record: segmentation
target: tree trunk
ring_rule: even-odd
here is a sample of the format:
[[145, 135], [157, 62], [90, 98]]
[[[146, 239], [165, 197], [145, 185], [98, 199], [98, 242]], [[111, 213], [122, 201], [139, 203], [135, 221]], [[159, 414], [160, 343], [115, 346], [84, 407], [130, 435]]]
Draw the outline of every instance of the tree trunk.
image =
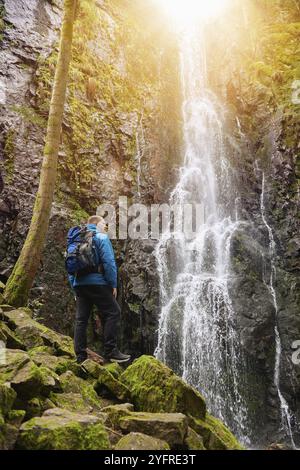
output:
[[57, 167], [58, 153], [60, 144], [62, 123], [66, 94], [69, 67], [71, 56], [73, 33], [73, 28], [75, 17], [77, 0], [64, 0], [64, 14], [61, 33], [59, 51], [52, 93], [45, 144], [43, 162], [41, 170], [39, 186], [35, 201], [31, 223], [28, 233], [19, 258], [7, 283], [4, 294], [5, 299], [8, 304], [16, 306], [21, 306], [27, 303], [29, 291], [32, 286], [37, 270], [38, 270], [46, 238], [53, 199], [57, 172]]

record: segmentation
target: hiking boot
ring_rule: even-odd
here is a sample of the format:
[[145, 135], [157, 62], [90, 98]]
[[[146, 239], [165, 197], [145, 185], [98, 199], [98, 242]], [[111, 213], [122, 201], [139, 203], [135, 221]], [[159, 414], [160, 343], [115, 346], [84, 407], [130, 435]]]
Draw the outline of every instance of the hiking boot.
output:
[[121, 353], [118, 349], [114, 349], [113, 351], [105, 355], [105, 359], [110, 361], [113, 362], [121, 363], [128, 362], [130, 359], [131, 357], [132, 356]]

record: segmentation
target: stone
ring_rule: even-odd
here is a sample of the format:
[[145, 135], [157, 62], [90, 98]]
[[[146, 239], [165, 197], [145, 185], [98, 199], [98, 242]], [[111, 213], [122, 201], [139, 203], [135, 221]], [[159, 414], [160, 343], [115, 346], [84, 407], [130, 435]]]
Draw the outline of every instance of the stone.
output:
[[12, 408], [17, 395], [16, 393], [9, 385], [5, 384], [0, 384], [0, 414], [5, 417], [10, 411]]
[[148, 450], [146, 451], [155, 450], [171, 450], [167, 442], [147, 435], [140, 433], [129, 433], [129, 434], [121, 438], [116, 445], [114, 450]]
[[26, 365], [30, 360], [28, 354], [22, 350], [6, 349], [5, 352], [5, 361], [0, 363], [0, 383], [10, 382], [17, 373], [19, 369]]
[[42, 415], [46, 410], [53, 408], [57, 407], [56, 406], [49, 398], [39, 397], [35, 397], [31, 399], [20, 403], [20, 406], [24, 407], [26, 411], [26, 420], [36, 417], [38, 417]]
[[108, 363], [103, 366], [106, 370], [108, 370], [117, 380], [123, 372], [124, 370], [121, 366], [120, 364], [116, 363]]
[[[47, 351], [47, 347], [41, 346], [43, 347], [37, 347], [29, 351], [30, 358], [39, 366], [44, 366], [52, 370], [59, 375], [67, 371], [72, 365], [72, 361], [69, 357], [65, 356], [61, 356], [57, 357]], [[44, 347], [46, 350], [45, 352]]]
[[134, 411], [134, 409], [133, 405], [128, 403], [124, 403], [124, 404], [113, 405], [102, 408], [102, 412], [107, 414], [108, 416], [109, 421], [114, 428], [118, 428], [119, 426], [120, 419], [123, 417], [130, 415], [130, 413]]
[[5, 422], [0, 420], [0, 450], [10, 450], [14, 449], [15, 444], [17, 440], [19, 430], [18, 427], [11, 424], [5, 423], [3, 423]]
[[93, 407], [86, 402], [83, 398], [81, 394], [75, 393], [69, 392], [71, 393], [61, 393], [57, 394], [52, 392], [49, 399], [54, 403], [57, 408], [65, 409], [72, 412], [76, 412], [86, 414], [93, 412]]
[[7, 416], [7, 423], [11, 424], [12, 425], [20, 427], [21, 424], [25, 417], [26, 413], [26, 411], [24, 410], [10, 410]]
[[51, 391], [56, 391], [60, 389], [59, 378], [53, 371], [44, 367], [39, 367], [31, 361], [30, 361], [18, 370], [16, 374], [11, 381], [11, 386], [22, 400], [26, 400], [34, 397], [40, 394], [48, 396]]
[[20, 309], [4, 311], [2, 314], [10, 327], [14, 330], [16, 335], [23, 341], [27, 341], [27, 348], [30, 349], [34, 347], [44, 345], [53, 347], [58, 354], [65, 355], [73, 358], [74, 356], [73, 340], [69, 337], [55, 332], [44, 325], [32, 319], [26, 309]]
[[187, 435], [188, 429], [188, 418], [184, 415], [180, 413], [148, 413], [134, 412], [120, 419], [119, 425], [123, 432], [127, 433], [134, 432], [138, 432], [152, 436], [167, 441], [171, 448], [182, 446]]
[[243, 447], [225, 425], [219, 420], [211, 415], [207, 414], [205, 421], [197, 419], [192, 419], [190, 422], [190, 427], [198, 434], [203, 438], [203, 442], [206, 449], [211, 450], [243, 450]]
[[17, 449], [36, 450], [103, 450], [111, 448], [108, 436], [103, 423], [100, 417], [85, 414], [75, 413], [57, 408], [45, 411], [42, 417], [34, 418], [26, 422], [21, 426], [19, 435], [16, 446]]
[[82, 368], [90, 374], [93, 378], [97, 379], [97, 383], [95, 384], [95, 388], [96, 392], [100, 395], [103, 393], [111, 395], [115, 397], [121, 401], [128, 401], [130, 398], [130, 392], [128, 388], [123, 383], [119, 381], [110, 373], [108, 369], [88, 359], [82, 364]]
[[192, 416], [197, 418], [204, 419], [206, 412], [206, 405], [204, 400], [200, 393], [188, 385], [169, 368], [153, 357], [149, 356], [142, 356], [136, 360], [122, 374], [120, 379], [130, 390], [133, 404], [138, 411], [158, 412], [173, 413], [177, 412]]
[[201, 436], [196, 433], [193, 429], [189, 427], [188, 430], [187, 436], [185, 440], [185, 444], [189, 450], [206, 450], [204, 446], [203, 439]]
[[7, 348], [17, 349], [21, 349], [21, 350], [25, 349], [25, 345], [8, 326], [7, 324], [2, 321], [0, 321], [0, 340], [2, 340], [5, 344]]
[[93, 410], [100, 410], [102, 406], [101, 398], [97, 394], [92, 384], [80, 378], [75, 376], [72, 371], [68, 371], [60, 376], [60, 382], [64, 393], [73, 393], [80, 394], [85, 402], [93, 408]]

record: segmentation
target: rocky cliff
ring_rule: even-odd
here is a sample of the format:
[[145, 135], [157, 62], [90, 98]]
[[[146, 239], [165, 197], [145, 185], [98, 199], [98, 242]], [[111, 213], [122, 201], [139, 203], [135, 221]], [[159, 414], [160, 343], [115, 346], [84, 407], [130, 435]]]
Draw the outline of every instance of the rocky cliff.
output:
[[[176, 45], [171, 34], [152, 9], [141, 2], [82, 0], [77, 16], [71, 68], [59, 163], [59, 175], [47, 243], [41, 268], [31, 293], [30, 306], [46, 324], [71, 335], [73, 326], [74, 303], [65, 275], [63, 258], [67, 228], [86, 220], [87, 215], [95, 212], [99, 204], [107, 203], [117, 205], [120, 196], [127, 196], [129, 205], [135, 202], [152, 203], [164, 200], [178, 159], [180, 144], [178, 67]], [[62, 5], [61, 1], [35, 0], [31, 2], [6, 0], [1, 2], [0, 84], [1, 88], [0, 146], [1, 152], [0, 241], [0, 280], [6, 281], [18, 256], [28, 228], [39, 175], [52, 81], [54, 74]], [[124, 345], [136, 355], [143, 351], [153, 352], [153, 338], [158, 312], [158, 289], [151, 243], [138, 243], [115, 243], [120, 271], [120, 299], [124, 314]], [[144, 319], [141, 334], [140, 316]], [[149, 289], [154, 293], [149, 301]]]

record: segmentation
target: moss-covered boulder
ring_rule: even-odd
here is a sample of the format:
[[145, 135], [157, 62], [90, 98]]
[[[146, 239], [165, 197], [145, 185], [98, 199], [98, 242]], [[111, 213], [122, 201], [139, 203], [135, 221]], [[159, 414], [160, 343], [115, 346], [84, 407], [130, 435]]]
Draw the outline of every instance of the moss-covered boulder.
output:
[[0, 450], [11, 450], [14, 448], [18, 435], [19, 430], [18, 427], [9, 423], [5, 423], [3, 419], [0, 415]]
[[126, 385], [116, 379], [114, 375], [106, 368], [89, 359], [82, 364], [82, 368], [92, 377], [96, 379], [95, 389], [99, 395], [104, 394], [110, 396], [116, 397], [119, 401], [130, 401], [130, 392]]
[[0, 383], [10, 382], [15, 376], [19, 370], [27, 364], [31, 360], [27, 353], [21, 350], [15, 349], [5, 349], [5, 361], [0, 362]]
[[115, 450], [149, 450], [147, 451], [154, 450], [171, 450], [167, 442], [147, 435], [140, 433], [129, 433], [129, 434], [121, 438], [115, 447]]
[[75, 393], [69, 392], [71, 393], [52, 393], [49, 398], [55, 404], [57, 408], [65, 409], [72, 412], [76, 412], [85, 414], [89, 414], [93, 411], [93, 407], [83, 398], [81, 394]]
[[190, 421], [190, 425], [194, 430], [198, 434], [202, 436], [204, 445], [208, 450], [243, 450], [242, 446], [235, 437], [223, 423], [219, 420], [211, 415], [207, 414], [205, 421], [194, 419]]
[[60, 376], [60, 381], [62, 389], [64, 393], [71, 393], [80, 394], [85, 403], [90, 406], [96, 411], [101, 409], [102, 405], [101, 398], [97, 394], [94, 388], [93, 383], [89, 383], [88, 381], [84, 380], [79, 377], [75, 376], [73, 372], [68, 371]]
[[25, 345], [8, 326], [5, 322], [1, 321], [0, 322], [0, 340], [4, 342], [7, 348], [18, 349], [22, 350], [25, 349]]
[[118, 428], [119, 426], [120, 419], [126, 416], [130, 415], [130, 413], [134, 411], [134, 409], [133, 405], [128, 403], [124, 403], [124, 404], [113, 405], [102, 408], [102, 412], [107, 414], [110, 425], [114, 428]]
[[26, 420], [28, 420], [35, 417], [40, 417], [46, 410], [51, 409], [56, 407], [56, 405], [48, 398], [38, 396], [38, 397], [31, 398], [30, 400], [17, 400], [18, 404], [18, 406], [24, 408], [26, 412]]
[[50, 348], [44, 346], [40, 346], [32, 349], [28, 351], [29, 355], [33, 362], [39, 366], [44, 366], [52, 370], [59, 375], [65, 372], [73, 366], [73, 361], [70, 357], [66, 356], [56, 356], [52, 354], [54, 353], [49, 353]]
[[74, 357], [73, 341], [70, 337], [57, 333], [38, 322], [32, 319], [27, 309], [21, 309], [2, 311], [2, 316], [10, 328], [14, 330], [14, 332], [21, 341], [26, 343], [27, 350], [31, 348], [44, 345], [53, 347], [58, 354]]
[[17, 395], [16, 394], [16, 393], [9, 385], [5, 384], [0, 384], [0, 414], [4, 417], [7, 415], [12, 408]]
[[184, 415], [180, 413], [148, 413], [134, 412], [120, 419], [119, 425], [123, 432], [127, 433], [134, 432], [138, 432], [158, 438], [167, 441], [171, 448], [175, 448], [183, 445], [188, 431], [188, 418]]
[[121, 366], [120, 364], [116, 363], [108, 363], [103, 365], [103, 367], [108, 371], [117, 379], [119, 379], [120, 375], [122, 374], [124, 370]]
[[186, 447], [190, 450], [206, 450], [206, 449], [203, 442], [203, 438], [199, 435], [191, 428], [189, 426], [187, 435], [185, 441], [185, 443]]
[[153, 357], [149, 356], [142, 356], [136, 360], [121, 375], [120, 380], [126, 384], [131, 393], [133, 403], [136, 409], [140, 411], [159, 412], [175, 413], [176, 412], [192, 416], [197, 418], [204, 419], [206, 412], [206, 407], [205, 402], [200, 393], [188, 385], [171, 370]]
[[56, 408], [51, 410], [46, 411], [42, 417], [29, 420], [21, 426], [19, 435], [16, 446], [18, 449], [35, 450], [102, 450], [111, 448], [108, 436], [103, 423], [100, 417], [70, 412], [69, 411]]
[[31, 361], [28, 361], [23, 367], [18, 370], [16, 374], [11, 380], [11, 386], [16, 392], [19, 398], [23, 400], [32, 398], [40, 394], [46, 396], [48, 396], [50, 392], [60, 390], [60, 385], [58, 376], [51, 370], [45, 367], [39, 367]]
[[21, 410], [17, 409], [19, 410], [12, 410], [8, 412], [6, 420], [9, 424], [16, 426], [20, 426], [25, 417], [26, 413], [26, 411], [25, 410]]

